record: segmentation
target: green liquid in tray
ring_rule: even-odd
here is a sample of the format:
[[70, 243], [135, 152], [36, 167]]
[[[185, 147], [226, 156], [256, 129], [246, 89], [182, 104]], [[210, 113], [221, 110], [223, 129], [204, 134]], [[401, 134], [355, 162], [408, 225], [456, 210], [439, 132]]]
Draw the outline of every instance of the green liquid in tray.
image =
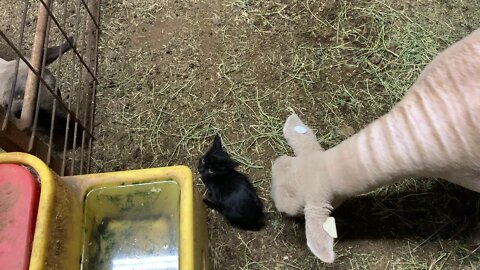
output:
[[84, 213], [84, 230], [82, 258], [82, 269], [111, 270], [178, 269], [179, 216], [180, 190], [179, 185], [174, 181], [163, 181], [159, 182], [94, 188], [86, 195]]

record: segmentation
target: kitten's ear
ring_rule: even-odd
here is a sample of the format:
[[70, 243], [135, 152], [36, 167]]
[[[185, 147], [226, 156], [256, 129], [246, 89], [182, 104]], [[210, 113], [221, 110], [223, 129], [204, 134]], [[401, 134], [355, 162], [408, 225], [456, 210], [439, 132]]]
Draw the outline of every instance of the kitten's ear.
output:
[[324, 229], [323, 225], [327, 219], [330, 211], [319, 213], [318, 209], [312, 209], [311, 211], [305, 210], [306, 232], [307, 244], [312, 253], [317, 257], [324, 262], [329, 263], [333, 263], [335, 258], [335, 254], [333, 248], [334, 238]]
[[222, 145], [220, 136], [218, 134], [214, 137], [213, 146], [212, 144], [212, 149], [222, 149]]

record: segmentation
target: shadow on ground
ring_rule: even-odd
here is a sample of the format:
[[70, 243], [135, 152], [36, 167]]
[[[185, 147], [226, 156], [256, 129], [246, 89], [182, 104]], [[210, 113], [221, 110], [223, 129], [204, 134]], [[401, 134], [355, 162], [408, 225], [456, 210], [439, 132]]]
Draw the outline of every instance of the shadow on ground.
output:
[[477, 223], [480, 219], [480, 194], [446, 182], [436, 181], [431, 183], [430, 188], [421, 192], [402, 192], [385, 195], [366, 195], [348, 200], [334, 212], [337, 222], [338, 230], [344, 239], [367, 239], [390, 238], [401, 238], [464, 239], [468, 237]]
[[[480, 194], [443, 181], [432, 181], [430, 188], [422, 191], [406, 191], [381, 195], [363, 195], [347, 200], [331, 215], [335, 217], [339, 236], [344, 240], [369, 239], [405, 239], [409, 238], [438, 239], [453, 239], [464, 240], [469, 238], [473, 230], [480, 221]], [[287, 218], [295, 223], [299, 223], [303, 235], [304, 218]]]

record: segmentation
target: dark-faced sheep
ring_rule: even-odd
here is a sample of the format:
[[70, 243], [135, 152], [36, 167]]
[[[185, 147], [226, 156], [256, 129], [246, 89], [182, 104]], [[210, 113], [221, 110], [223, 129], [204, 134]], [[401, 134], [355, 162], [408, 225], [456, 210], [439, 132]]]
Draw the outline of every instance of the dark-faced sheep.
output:
[[[10, 112], [19, 118], [22, 109], [26, 83], [28, 74], [30, 69], [24, 61], [20, 59], [16, 79], [15, 74], [16, 60], [7, 61], [0, 58], [0, 104], [5, 110], [11, 105]], [[66, 41], [62, 45], [48, 48], [46, 51], [45, 60], [45, 65], [47, 66], [54, 62], [58, 57], [71, 49], [70, 43], [73, 44], [73, 39], [71, 36], [70, 42]], [[51, 112], [54, 100], [53, 96], [46, 86], [40, 83], [39, 90], [39, 109], [44, 111]], [[45, 82], [51, 87], [49, 88], [56, 90], [56, 80], [51, 71], [45, 67], [42, 77]], [[13, 91], [11, 90], [14, 85]]]

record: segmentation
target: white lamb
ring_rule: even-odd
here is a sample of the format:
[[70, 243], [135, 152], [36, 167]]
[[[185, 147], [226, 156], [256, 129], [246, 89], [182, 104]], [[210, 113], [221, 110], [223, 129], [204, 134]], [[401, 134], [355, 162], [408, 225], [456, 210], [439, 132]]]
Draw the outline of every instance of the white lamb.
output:
[[290, 215], [304, 214], [306, 221], [306, 234], [308, 247], [317, 257], [326, 262], [334, 262], [333, 237], [322, 227], [332, 210], [349, 198], [395, 182], [405, 178], [422, 176], [442, 178], [476, 192], [480, 192], [480, 30], [477, 30], [441, 53], [427, 66], [402, 100], [387, 114], [373, 122], [356, 134], [325, 152], [318, 143], [311, 129], [304, 125], [296, 115], [289, 116], [284, 127], [284, 136], [294, 151], [295, 157], [283, 156], [274, 161], [272, 168], [272, 198], [277, 209]]

